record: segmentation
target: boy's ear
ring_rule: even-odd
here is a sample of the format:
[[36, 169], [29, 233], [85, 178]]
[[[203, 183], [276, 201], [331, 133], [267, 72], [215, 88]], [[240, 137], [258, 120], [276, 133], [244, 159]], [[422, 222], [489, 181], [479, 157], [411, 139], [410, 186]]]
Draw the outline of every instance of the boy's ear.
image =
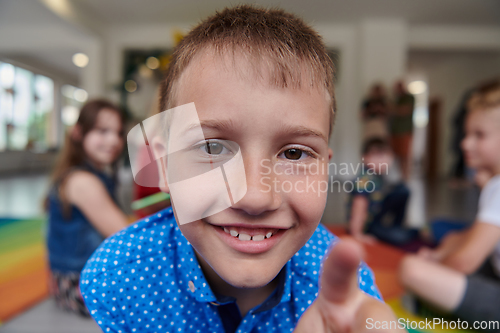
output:
[[157, 167], [159, 175], [159, 187], [161, 191], [166, 193], [170, 193], [168, 184], [167, 179], [167, 149], [162, 139], [157, 136], [152, 141], [152, 145], [153, 153], [156, 159]]
[[333, 150], [330, 148], [328, 148], [328, 160], [330, 161], [333, 155]]

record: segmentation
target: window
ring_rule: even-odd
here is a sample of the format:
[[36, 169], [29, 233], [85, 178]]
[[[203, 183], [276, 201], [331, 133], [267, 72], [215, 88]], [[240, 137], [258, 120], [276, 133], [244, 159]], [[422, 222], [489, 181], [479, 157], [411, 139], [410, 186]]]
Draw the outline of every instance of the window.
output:
[[82, 89], [75, 87], [71, 85], [65, 85], [61, 88], [62, 96], [62, 101], [61, 118], [62, 122], [65, 126], [65, 129], [74, 125], [78, 119], [80, 110], [83, 105], [83, 103], [87, 101], [88, 95], [86, 91]]
[[47, 77], [13, 65], [8, 63], [0, 62], [0, 151], [7, 150], [22, 150], [45, 151], [58, 141], [54, 137], [57, 124], [53, 121], [54, 109], [54, 81]]

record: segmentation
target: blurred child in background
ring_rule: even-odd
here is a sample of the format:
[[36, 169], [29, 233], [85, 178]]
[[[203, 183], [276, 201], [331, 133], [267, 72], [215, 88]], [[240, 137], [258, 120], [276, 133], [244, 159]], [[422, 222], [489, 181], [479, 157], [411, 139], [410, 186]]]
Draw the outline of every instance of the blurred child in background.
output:
[[472, 96], [468, 104], [468, 113], [466, 123], [466, 136], [462, 143], [467, 165], [478, 170], [476, 181], [479, 186], [483, 186], [479, 201], [479, 209], [475, 221], [471, 227], [463, 232], [452, 233], [445, 237], [439, 247], [434, 250], [421, 250], [418, 255], [406, 256], [401, 265], [400, 278], [405, 287], [422, 299], [437, 308], [471, 322], [476, 321], [497, 321], [500, 316], [500, 145], [500, 80], [480, 87]]
[[363, 167], [357, 177], [354, 188], [349, 197], [347, 210], [349, 223], [348, 228], [350, 233], [355, 239], [368, 243], [372, 243], [378, 239], [397, 246], [405, 245], [419, 235], [416, 230], [408, 229], [402, 226], [410, 193], [406, 185], [400, 181], [391, 179], [389, 173], [394, 160], [394, 154], [388, 142], [381, 138], [372, 138], [365, 143], [363, 149]]
[[47, 207], [49, 215], [47, 242], [50, 266], [52, 273], [51, 290], [58, 306], [85, 316], [90, 316], [79, 291], [79, 275], [87, 260], [103, 240], [126, 226], [126, 217], [117, 206], [114, 193], [116, 182], [116, 164], [124, 146], [123, 131], [123, 119], [121, 111], [115, 105], [103, 100], [95, 100], [87, 103], [82, 108], [76, 125], [70, 130], [58, 162], [53, 173], [51, 189], [47, 199]]

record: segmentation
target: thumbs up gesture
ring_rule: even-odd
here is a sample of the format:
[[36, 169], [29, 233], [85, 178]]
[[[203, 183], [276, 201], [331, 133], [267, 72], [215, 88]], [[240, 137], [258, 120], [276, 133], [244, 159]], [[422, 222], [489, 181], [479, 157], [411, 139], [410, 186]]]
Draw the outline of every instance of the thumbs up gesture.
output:
[[359, 289], [357, 271], [363, 256], [363, 249], [354, 240], [342, 240], [335, 245], [323, 263], [323, 269], [320, 279], [320, 290], [316, 299], [301, 317], [294, 331], [296, 333], [322, 333], [333, 332], [337, 333], [352, 332], [371, 332], [376, 331], [373, 326], [366, 323], [370, 318], [374, 321], [396, 321], [397, 319], [390, 308], [385, 304], [367, 295]]

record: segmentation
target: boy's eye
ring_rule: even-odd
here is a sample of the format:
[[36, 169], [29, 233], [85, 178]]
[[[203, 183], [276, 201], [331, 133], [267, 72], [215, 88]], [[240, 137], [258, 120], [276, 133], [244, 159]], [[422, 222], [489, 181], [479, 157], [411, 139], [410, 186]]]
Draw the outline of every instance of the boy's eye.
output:
[[301, 149], [295, 148], [292, 148], [285, 150], [281, 155], [285, 156], [283, 157], [289, 160], [300, 160], [305, 158], [310, 155], [305, 151]]
[[303, 153], [301, 150], [293, 148], [294, 149], [288, 149], [284, 152], [284, 156], [288, 159], [295, 160], [297, 160], [301, 158]]
[[204, 153], [206, 153], [210, 155], [217, 155], [226, 154], [230, 152], [224, 145], [218, 142], [208, 141], [207, 141], [202, 145], [200, 147]]

